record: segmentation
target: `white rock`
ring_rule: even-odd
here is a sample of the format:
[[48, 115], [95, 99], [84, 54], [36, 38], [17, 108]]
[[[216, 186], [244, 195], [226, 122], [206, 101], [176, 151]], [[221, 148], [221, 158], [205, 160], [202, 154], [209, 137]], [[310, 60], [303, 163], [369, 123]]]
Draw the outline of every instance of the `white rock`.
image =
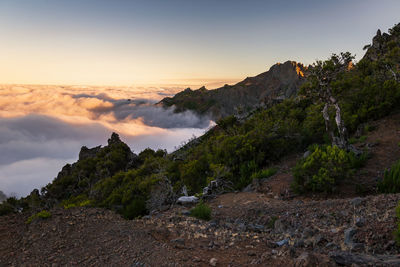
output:
[[210, 265], [212, 266], [216, 266], [217, 264], [217, 259], [215, 258], [211, 258], [209, 262]]
[[178, 198], [177, 202], [183, 204], [192, 203], [196, 203], [199, 199], [197, 197], [193, 196], [183, 196], [179, 198]]

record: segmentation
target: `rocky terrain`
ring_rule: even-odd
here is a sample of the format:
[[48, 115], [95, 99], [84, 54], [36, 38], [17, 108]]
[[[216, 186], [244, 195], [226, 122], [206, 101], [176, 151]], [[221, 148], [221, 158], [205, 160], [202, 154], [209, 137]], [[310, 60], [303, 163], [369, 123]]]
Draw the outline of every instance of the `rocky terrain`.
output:
[[269, 266], [312, 266], [359, 265], [398, 266], [400, 260], [397, 256], [398, 250], [393, 239], [395, 224], [394, 209], [400, 199], [400, 194], [373, 196], [363, 198], [333, 199], [318, 201], [302, 199], [284, 200], [270, 198], [263, 194], [251, 192], [225, 194], [210, 201], [213, 212], [211, 221], [203, 221], [186, 216], [187, 207], [175, 206], [165, 212], [130, 221], [122, 219], [119, 215], [107, 210], [91, 208], [54, 209], [50, 219], [38, 219], [29, 225], [25, 223], [26, 217], [19, 215], [4, 216], [0, 218], [0, 266], [57, 266], [61, 265], [120, 266]]
[[177, 112], [181, 112], [187, 110], [191, 110], [202, 115], [208, 115], [215, 119], [234, 114], [246, 113], [252, 110], [257, 106], [268, 105], [296, 95], [301, 85], [304, 81], [304, 74], [305, 68], [302, 64], [292, 61], [288, 61], [282, 64], [278, 63], [272, 66], [269, 70], [254, 77], [249, 77], [242, 81], [234, 85], [228, 85], [212, 90], [208, 90], [204, 87], [197, 90], [192, 90], [188, 88], [172, 97], [165, 98], [158, 104], [167, 107], [174, 106]]
[[[327, 197], [323, 195], [296, 196], [290, 190], [291, 175], [290, 170], [299, 155], [293, 155], [281, 161], [278, 173], [258, 184], [254, 184], [242, 192], [227, 193], [207, 200], [212, 210], [212, 217], [210, 221], [199, 220], [188, 216], [190, 206], [174, 205], [162, 212], [155, 212], [140, 219], [126, 220], [115, 213], [106, 209], [77, 207], [69, 209], [57, 208], [51, 210], [52, 217], [45, 219], [36, 219], [30, 224], [25, 223], [29, 214], [17, 214], [0, 217], [0, 266], [57, 266], [61, 265], [118, 266], [270, 266], [334, 266], [339, 265], [352, 266], [396, 266], [400, 265], [399, 249], [396, 245], [393, 233], [396, 228], [395, 208], [400, 200], [400, 194], [357, 196], [357, 192], [347, 192], [344, 184], [341, 193]], [[371, 158], [355, 179], [362, 179], [366, 172], [372, 177], [379, 177], [383, 165], [391, 165], [400, 152], [400, 147], [393, 149], [400, 139], [398, 134], [400, 130], [399, 115], [394, 115], [374, 123], [375, 130], [369, 133], [365, 141], [356, 145], [370, 147]]]

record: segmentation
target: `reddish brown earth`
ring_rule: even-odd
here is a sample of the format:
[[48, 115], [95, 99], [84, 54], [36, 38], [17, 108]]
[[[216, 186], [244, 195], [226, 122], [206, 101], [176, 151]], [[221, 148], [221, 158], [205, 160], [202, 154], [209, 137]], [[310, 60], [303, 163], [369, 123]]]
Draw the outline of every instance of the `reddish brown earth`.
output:
[[369, 133], [365, 142], [357, 144], [358, 147], [368, 147], [372, 157], [357, 175], [354, 182], [343, 186], [350, 189], [342, 195], [338, 194], [331, 198], [316, 196], [298, 197], [289, 192], [292, 179], [290, 170], [301, 155], [290, 156], [281, 163], [277, 174], [258, 187], [258, 191], [223, 194], [209, 201], [212, 211], [212, 220], [207, 222], [183, 215], [190, 207], [175, 206], [164, 212], [136, 220], [129, 221], [108, 210], [92, 208], [53, 209], [51, 218], [34, 220], [31, 224], [25, 224], [28, 215], [20, 214], [0, 217], [0, 266], [60, 266], [64, 265], [95, 266], [209, 266], [212, 258], [216, 258], [216, 266], [334, 266], [340, 263], [349, 266], [400, 266], [400, 249], [395, 245], [393, 233], [396, 229], [395, 209], [400, 199], [400, 194], [380, 195], [357, 197], [357, 191], [351, 185], [362, 180], [371, 188], [376, 186], [377, 179], [381, 179], [383, 170], [400, 158], [400, 115], [394, 115], [375, 123], [376, 129]]
[[[347, 251], [357, 255], [392, 255], [391, 259], [397, 259], [398, 249], [393, 242], [393, 232], [396, 226], [395, 217], [395, 207], [400, 199], [400, 194], [372, 196], [364, 198], [342, 199], [319, 201], [284, 200], [267, 198], [262, 193], [228, 193], [210, 201], [213, 212], [213, 219], [207, 223], [181, 214], [186, 208], [177, 206], [166, 212], [146, 218], [130, 221], [124, 220], [111, 211], [93, 208], [73, 208], [68, 210], [58, 209], [52, 210], [52, 217], [48, 219], [39, 219], [30, 224], [25, 223], [27, 216], [16, 215], [0, 217], [0, 266], [57, 266], [61, 265], [118, 266], [207, 266], [211, 258], [216, 258], [219, 266], [275, 266], [279, 265], [292, 266], [304, 259], [309, 266], [322, 265], [336, 265], [330, 253]], [[344, 242], [345, 231], [353, 226], [355, 232], [353, 242], [361, 245], [353, 246]], [[288, 244], [281, 246], [276, 243], [283, 240]], [[362, 223], [355, 225], [359, 217]], [[275, 223], [270, 222], [275, 218]]]

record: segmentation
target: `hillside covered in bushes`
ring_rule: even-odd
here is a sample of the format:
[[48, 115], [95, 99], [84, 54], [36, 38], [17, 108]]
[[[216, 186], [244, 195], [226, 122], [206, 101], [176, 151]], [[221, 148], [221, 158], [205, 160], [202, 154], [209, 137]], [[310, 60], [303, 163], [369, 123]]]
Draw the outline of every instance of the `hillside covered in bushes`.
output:
[[[336, 55], [301, 70], [301, 82], [296, 83], [296, 92], [270, 105], [257, 105], [245, 118], [232, 115], [223, 117], [217, 121], [217, 125], [202, 136], [170, 154], [165, 151], [146, 149], [137, 155], [113, 132], [107, 146], [89, 149], [83, 146], [77, 163], [65, 165], [53, 182], [21, 199], [9, 198], [0, 207], [1, 214], [23, 211], [35, 212], [61, 205], [65, 207], [84, 206], [104, 207], [118, 212], [129, 219], [144, 215], [154, 210], [164, 209], [175, 202], [185, 189], [192, 195], [201, 196], [204, 188], [214, 181], [221, 185], [220, 192], [235, 191], [241, 190], [256, 180], [267, 178], [274, 174], [274, 166], [283, 158], [294, 153], [303, 153], [308, 150], [307, 156], [299, 161], [294, 171], [295, 178], [292, 188], [297, 194], [318, 193], [338, 193], [337, 186], [346, 179], [352, 179], [352, 175], [363, 163], [368, 156], [365, 151], [353, 149], [351, 137], [361, 136], [370, 122], [399, 111], [400, 103], [400, 24], [390, 29], [388, 34], [378, 31], [371, 45], [366, 46], [366, 55], [358, 62], [340, 62], [344, 57], [353, 58], [347, 53]], [[332, 138], [341, 135], [341, 130], [335, 124], [338, 118], [337, 107], [340, 107], [340, 117], [344, 124], [349, 145], [345, 147], [335, 146]], [[326, 107], [323, 99], [309, 94], [312, 88], [328, 93], [336, 100]], [[399, 188], [386, 173], [385, 180], [380, 186], [384, 192], [384, 184], [390, 183], [392, 188]], [[318, 76], [316, 70], [326, 73], [334, 73], [334, 78], [327, 80], [326, 76]], [[331, 132], [326, 130], [332, 128]]]

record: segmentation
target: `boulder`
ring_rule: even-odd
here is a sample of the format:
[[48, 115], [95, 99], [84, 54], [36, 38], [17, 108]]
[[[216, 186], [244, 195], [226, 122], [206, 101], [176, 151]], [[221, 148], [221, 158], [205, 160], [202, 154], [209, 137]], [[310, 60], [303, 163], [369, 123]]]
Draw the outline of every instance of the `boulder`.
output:
[[182, 205], [187, 204], [191, 204], [196, 203], [200, 200], [197, 197], [193, 196], [183, 196], [178, 198], [177, 203], [184, 204]]
[[218, 260], [215, 258], [211, 258], [209, 262], [210, 266], [217, 266]]

